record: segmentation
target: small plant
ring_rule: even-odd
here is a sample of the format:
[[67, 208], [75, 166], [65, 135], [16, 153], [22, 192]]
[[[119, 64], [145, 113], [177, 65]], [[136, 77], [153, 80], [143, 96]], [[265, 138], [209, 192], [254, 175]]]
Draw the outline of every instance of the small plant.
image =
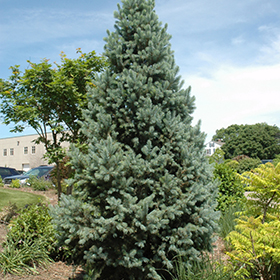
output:
[[23, 243], [26, 240], [35, 242], [36, 240], [40, 239], [41, 243], [39, 243], [51, 253], [56, 249], [54, 249], [55, 239], [55, 234], [53, 226], [51, 222], [51, 218], [48, 212], [48, 207], [43, 204], [33, 204], [22, 209], [17, 217], [11, 221], [10, 225], [10, 229], [7, 234], [8, 238], [11, 242], [16, 242], [19, 238]]
[[10, 185], [11, 188], [20, 188], [21, 186], [20, 180], [16, 179], [17, 180], [12, 180], [11, 184]]
[[234, 204], [230, 206], [222, 213], [222, 214], [219, 221], [219, 226], [220, 230], [219, 231], [219, 236], [224, 239], [230, 232], [234, 230], [236, 225], [237, 225], [236, 218], [238, 218], [238, 213], [239, 213], [243, 210], [244, 206], [245, 205], [238, 204]]
[[4, 187], [4, 183], [2, 177], [0, 175], [0, 187]]
[[45, 191], [49, 189], [53, 188], [53, 185], [51, 181], [50, 180], [46, 180], [43, 178], [38, 178], [35, 176], [31, 176], [27, 181], [27, 185], [31, 187], [33, 189], [39, 191]]
[[227, 271], [224, 268], [224, 263], [220, 260], [216, 260], [212, 258], [208, 255], [204, 255], [199, 261], [194, 261], [186, 268], [183, 262], [182, 258], [179, 258], [177, 262], [175, 272], [176, 276], [173, 277], [173, 280], [226, 280], [233, 279], [233, 272]]
[[26, 239], [23, 241], [19, 238], [15, 240], [11, 240], [9, 237], [4, 248], [4, 251], [0, 253], [0, 270], [5, 274], [9, 273], [11, 274], [20, 275], [28, 273], [37, 273], [36, 266], [44, 267], [51, 262], [47, 249], [43, 246], [42, 242], [39, 238], [35, 241]]

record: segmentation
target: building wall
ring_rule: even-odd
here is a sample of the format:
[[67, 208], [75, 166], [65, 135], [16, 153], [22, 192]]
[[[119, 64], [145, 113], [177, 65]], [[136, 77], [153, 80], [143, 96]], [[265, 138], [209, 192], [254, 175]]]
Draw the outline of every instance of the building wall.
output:
[[[16, 137], [4, 138], [0, 139], [0, 166], [7, 167], [12, 167], [18, 170], [22, 170], [26, 171], [32, 168], [36, 167], [40, 165], [47, 165], [48, 161], [42, 158], [46, 151], [43, 144], [36, 144], [32, 141], [38, 138], [38, 134], [29, 135]], [[49, 133], [48, 136], [51, 137], [51, 133]]]
[[225, 143], [219, 142], [211, 141], [209, 142], [205, 145], [206, 155], [210, 156], [213, 155], [216, 149], [221, 148], [221, 146]]

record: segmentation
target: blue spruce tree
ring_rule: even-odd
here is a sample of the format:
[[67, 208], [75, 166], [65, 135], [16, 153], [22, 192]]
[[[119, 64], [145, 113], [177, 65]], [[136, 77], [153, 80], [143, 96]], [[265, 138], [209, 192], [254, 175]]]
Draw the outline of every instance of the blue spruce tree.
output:
[[194, 97], [190, 95], [190, 88], [183, 89], [169, 41], [171, 37], [167, 32], [167, 25], [163, 27], [154, 10], [155, 0], [123, 0], [114, 15], [116, 19], [115, 32], [108, 32], [104, 51], [111, 67], [95, 81], [96, 87], [88, 92], [88, 109], [84, 111], [85, 120], [81, 125], [81, 131], [88, 138], [86, 149], [73, 148], [71, 154], [71, 162], [75, 171], [75, 177], [71, 183], [75, 186], [73, 196], [62, 196], [60, 205], [52, 211], [60, 243], [68, 246], [71, 251], [73, 263], [83, 265], [88, 274], [89, 279], [171, 279], [170, 273], [173, 269], [175, 256], [181, 256], [187, 262], [198, 259], [202, 251], [211, 249], [212, 237], [216, 227], [218, 216], [215, 211], [217, 187], [212, 181], [211, 169], [204, 154], [204, 145], [205, 135], [200, 132], [200, 125], [192, 126], [192, 114], [195, 108]]

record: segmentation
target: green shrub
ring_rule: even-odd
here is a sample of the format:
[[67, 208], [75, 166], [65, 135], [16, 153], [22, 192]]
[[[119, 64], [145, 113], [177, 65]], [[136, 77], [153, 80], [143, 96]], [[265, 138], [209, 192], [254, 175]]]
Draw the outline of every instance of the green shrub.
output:
[[260, 159], [251, 158], [247, 157], [244, 158], [238, 161], [239, 163], [236, 167], [236, 171], [240, 174], [245, 173], [243, 172], [249, 171], [253, 169], [258, 167], [261, 163]]
[[231, 206], [237, 204], [241, 204], [245, 202], [244, 189], [243, 185], [240, 180], [237, 176], [236, 172], [230, 167], [226, 164], [216, 164], [215, 167], [214, 174], [214, 178], [218, 180], [220, 184], [219, 185], [219, 193], [217, 201], [218, 201], [218, 209], [222, 211], [223, 212]]
[[3, 244], [4, 251], [0, 255], [0, 270], [4, 273], [20, 274], [29, 273], [36, 273], [36, 266], [44, 266], [51, 261], [50, 254], [53, 253], [55, 246], [54, 230], [51, 221], [47, 206], [42, 204], [33, 204], [26, 207], [20, 211], [18, 216], [12, 219], [9, 226], [9, 230], [7, 234], [7, 239]]
[[237, 160], [233, 160], [227, 159], [224, 163], [231, 168], [237, 172], [238, 167], [239, 163]]
[[277, 154], [273, 160], [273, 164], [276, 166], [280, 161], [280, 154], [278, 154], [278, 156]]
[[9, 240], [12, 242], [16, 242], [18, 240], [22, 240], [23, 242], [26, 240], [35, 242], [36, 240], [40, 239], [41, 245], [45, 248], [51, 253], [56, 249], [54, 248], [55, 242], [55, 234], [54, 229], [51, 222], [51, 218], [48, 211], [48, 207], [43, 204], [34, 204], [28, 206], [20, 211], [18, 216], [10, 222], [10, 228], [7, 235]]
[[27, 181], [27, 185], [31, 187], [33, 189], [39, 191], [45, 191], [49, 189], [53, 188], [53, 186], [52, 182], [43, 178], [38, 178], [35, 176], [31, 176]]
[[20, 180], [16, 179], [17, 180], [12, 180], [11, 184], [10, 185], [11, 188], [20, 188], [21, 186]]
[[4, 187], [4, 183], [2, 177], [0, 175], [0, 187]]

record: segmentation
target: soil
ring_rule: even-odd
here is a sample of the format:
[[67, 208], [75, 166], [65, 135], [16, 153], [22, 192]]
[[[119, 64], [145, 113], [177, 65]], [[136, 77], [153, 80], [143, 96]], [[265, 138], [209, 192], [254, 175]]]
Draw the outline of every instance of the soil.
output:
[[[32, 275], [24, 275], [18, 276], [10, 274], [4, 275], [0, 273], [0, 280], [20, 280], [24, 279], [29, 280], [79, 280], [83, 279], [84, 274], [82, 268], [77, 268], [74, 272], [74, 266], [68, 265], [62, 262], [55, 262], [50, 264], [47, 268], [37, 268], [38, 274]], [[52, 205], [57, 204], [57, 195], [55, 190], [41, 191], [35, 191], [30, 188], [21, 188], [19, 191], [31, 192], [36, 194], [43, 195], [47, 198], [48, 203]], [[218, 237], [214, 245], [213, 255], [215, 259], [225, 259], [225, 255], [224, 253], [225, 249], [223, 240]], [[0, 253], [3, 249], [1, 246], [2, 242], [5, 240], [7, 231], [6, 225], [0, 222]]]

